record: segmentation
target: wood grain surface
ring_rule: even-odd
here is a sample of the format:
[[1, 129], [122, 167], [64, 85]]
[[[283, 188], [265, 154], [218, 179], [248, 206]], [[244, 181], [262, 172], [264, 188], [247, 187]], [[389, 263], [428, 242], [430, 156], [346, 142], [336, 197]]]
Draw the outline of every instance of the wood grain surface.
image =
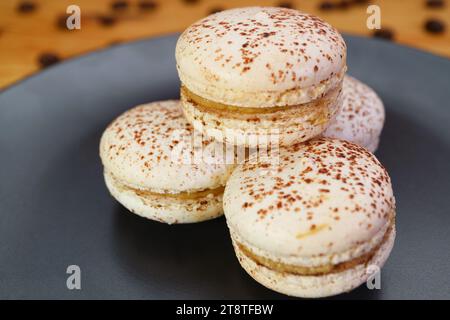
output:
[[[369, 4], [380, 5], [382, 27], [393, 31], [394, 41], [399, 43], [418, 48], [450, 58], [450, 1], [444, 0], [444, 7], [432, 8], [426, 5], [426, 0], [388, 0], [368, 1], [360, 5], [354, 0], [343, 1], [333, 0], [328, 1], [310, 0], [276, 1], [236, 0], [126, 0], [119, 4], [113, 4], [119, 0], [33, 0], [25, 1], [35, 5], [24, 4], [23, 0], [0, 0], [0, 88], [5, 87], [37, 71], [53, 62], [119, 43], [147, 37], [181, 31], [196, 20], [205, 16], [211, 12], [234, 7], [254, 5], [289, 6], [318, 15], [342, 31], [351, 34], [373, 36], [373, 31], [366, 28], [367, 10]], [[76, 4], [81, 8], [81, 30], [68, 30], [62, 27], [60, 21], [65, 19], [67, 5]], [[428, 19], [438, 19], [444, 23], [446, 29], [439, 34], [427, 32], [423, 26]], [[321, 10], [320, 6], [323, 2], [340, 3], [339, 7], [329, 10]]]

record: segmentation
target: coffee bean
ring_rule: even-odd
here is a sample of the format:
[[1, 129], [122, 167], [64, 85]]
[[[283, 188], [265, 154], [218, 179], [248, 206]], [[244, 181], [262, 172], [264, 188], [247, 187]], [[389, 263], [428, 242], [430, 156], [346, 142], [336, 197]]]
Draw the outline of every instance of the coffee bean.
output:
[[101, 25], [106, 26], [110, 26], [114, 25], [117, 21], [117, 20], [114, 16], [108, 15], [100, 15], [96, 17], [98, 18], [97, 19]]
[[120, 11], [124, 10], [128, 8], [128, 2], [124, 0], [116, 0], [111, 3], [111, 9], [116, 11]]
[[429, 19], [425, 22], [424, 26], [426, 31], [437, 34], [442, 33], [445, 31], [445, 24], [441, 20], [435, 19]]
[[351, 3], [357, 5], [361, 5], [370, 3], [369, 2], [369, 0], [352, 0]]
[[208, 13], [211, 14], [213, 14], [223, 11], [224, 9], [220, 7], [214, 7], [210, 9], [209, 9]]
[[56, 24], [55, 22], [57, 28], [63, 30], [68, 30], [67, 25], [67, 20], [68, 16], [64, 15], [60, 15], [56, 20]]
[[332, 2], [328, 1], [322, 1], [324, 2], [320, 3], [319, 8], [320, 10], [327, 11], [331, 10], [336, 8], [336, 4]]
[[21, 13], [28, 13], [32, 12], [36, 10], [37, 6], [34, 2], [30, 1], [23, 1], [19, 3], [17, 7], [17, 11]]
[[445, 6], [445, 2], [442, 0], [427, 0], [426, 2], [426, 6], [430, 8], [441, 8]]
[[374, 37], [386, 40], [393, 40], [394, 38], [394, 34], [393, 30], [385, 28], [386, 29], [383, 29], [375, 30], [373, 34]]
[[348, 9], [350, 7], [351, 3], [349, 0], [341, 0], [336, 3], [336, 7], [340, 9]]
[[187, 4], [191, 4], [189, 5], [194, 4], [196, 4], [200, 1], [198, 0], [182, 0]]
[[293, 9], [294, 7], [294, 5], [290, 2], [281, 2], [276, 6], [284, 8]]
[[61, 60], [56, 54], [52, 53], [41, 53], [38, 58], [38, 62], [41, 68], [45, 68], [49, 66], [57, 63]]
[[149, 0], [142, 0], [140, 1], [139, 1], [138, 5], [141, 10], [149, 10], [147, 11], [153, 10], [157, 8], [157, 3], [153, 1]]

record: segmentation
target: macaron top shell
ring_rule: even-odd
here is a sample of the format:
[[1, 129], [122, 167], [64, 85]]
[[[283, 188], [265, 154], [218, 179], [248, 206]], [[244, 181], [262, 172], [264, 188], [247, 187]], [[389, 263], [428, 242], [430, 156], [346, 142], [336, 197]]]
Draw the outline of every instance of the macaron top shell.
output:
[[374, 90], [360, 81], [350, 76], [345, 76], [343, 84], [343, 103], [342, 107], [323, 134], [325, 137], [336, 138], [350, 141], [367, 148], [371, 152], [375, 151], [384, 124], [385, 116], [385, 112], [383, 103]]
[[279, 164], [273, 164], [273, 160], [248, 161], [237, 168], [228, 180], [224, 195], [224, 211], [230, 229], [242, 243], [258, 253], [285, 261], [300, 262], [306, 265], [319, 265], [331, 261], [338, 263], [367, 252], [378, 244], [390, 225], [394, 212], [395, 202], [389, 176], [384, 168], [373, 155], [360, 146], [341, 140], [321, 138], [280, 150]]
[[338, 31], [327, 23], [315, 16], [292, 9], [268, 7], [249, 7], [223, 11], [204, 18], [187, 28], [179, 38], [176, 49], [177, 67], [181, 81], [191, 91], [207, 99], [236, 106], [263, 107], [293, 105], [310, 101], [319, 97], [341, 80], [346, 68], [346, 45]]
[[[163, 193], [193, 192], [223, 185], [230, 173], [231, 168], [225, 158], [216, 152], [216, 147], [221, 149], [223, 145], [218, 145], [208, 138], [202, 137], [194, 131], [191, 125], [185, 120], [178, 100], [170, 100], [140, 105], [124, 113], [111, 123], [102, 136], [100, 144], [100, 154], [105, 170], [125, 185], [139, 189]], [[195, 147], [198, 152], [193, 152]]]

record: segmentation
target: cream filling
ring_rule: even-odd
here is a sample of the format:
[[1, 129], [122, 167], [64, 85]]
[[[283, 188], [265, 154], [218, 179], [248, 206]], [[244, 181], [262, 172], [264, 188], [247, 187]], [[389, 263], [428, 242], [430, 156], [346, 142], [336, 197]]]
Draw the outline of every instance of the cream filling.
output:
[[201, 117], [206, 115], [210, 116], [212, 122], [218, 126], [228, 120], [235, 120], [244, 121], [239, 127], [247, 123], [253, 127], [262, 128], [272, 128], [275, 123], [285, 126], [294, 125], [298, 126], [298, 123], [303, 123], [315, 127], [328, 123], [339, 106], [342, 89], [341, 84], [329, 92], [323, 97], [314, 101], [304, 104], [289, 106], [280, 106], [265, 108], [250, 108], [227, 105], [223, 104], [203, 98], [193, 93], [184, 86], [181, 90], [181, 100], [189, 117]]
[[113, 180], [116, 187], [118, 189], [125, 192], [132, 192], [139, 197], [148, 198], [161, 197], [169, 199], [180, 200], [197, 200], [203, 198], [212, 197], [216, 197], [222, 195], [226, 186], [221, 186], [214, 188], [206, 189], [198, 191], [190, 192], [166, 193], [155, 192], [151, 190], [144, 190], [132, 187], [124, 184], [120, 182], [111, 175], [109, 175]]
[[355, 257], [362, 256], [371, 251], [381, 243], [388, 229], [394, 225], [395, 221], [395, 210], [393, 207], [389, 218], [383, 226], [367, 241], [359, 243], [352, 247], [345, 250], [333, 253], [320, 255], [298, 255], [298, 254], [286, 252], [282, 254], [276, 251], [276, 248], [266, 249], [262, 249], [253, 243], [246, 240], [247, 234], [245, 238], [241, 236], [241, 232], [233, 231], [239, 229], [232, 225], [231, 221], [227, 220], [228, 228], [229, 226], [231, 236], [234, 242], [242, 244], [252, 252], [258, 256], [267, 258], [274, 261], [280, 261], [285, 264], [308, 267], [316, 267], [331, 264], [336, 265], [343, 262], [351, 260]]
[[319, 98], [340, 84], [344, 77], [347, 68], [345, 64], [340, 71], [327, 79], [322, 80], [314, 85], [282, 89], [280, 86], [271, 90], [262, 90], [252, 91], [251, 89], [244, 91], [238, 88], [229, 88], [226, 84], [218, 85], [214, 81], [204, 82], [200, 77], [184, 72], [181, 66], [177, 64], [179, 75], [182, 83], [187, 85], [192, 91], [201, 96], [208, 99], [237, 106], [242, 106], [251, 103], [251, 107], [261, 108], [276, 105], [287, 105], [304, 104]]
[[215, 196], [213, 197], [223, 194], [225, 186], [221, 186], [213, 189], [208, 189], [200, 191], [192, 192], [170, 193], [157, 193], [150, 191], [146, 190], [142, 190], [130, 188], [135, 194], [142, 197], [151, 196], [165, 197], [174, 198], [182, 200], [195, 200], [200, 198], [204, 198], [210, 195]]
[[290, 111], [292, 110], [297, 112], [301, 109], [305, 109], [305, 114], [309, 113], [309, 109], [313, 107], [321, 109], [329, 103], [330, 98], [336, 98], [335, 93], [342, 87], [338, 86], [322, 97], [313, 101], [307, 103], [292, 105], [265, 107], [248, 107], [229, 105], [207, 99], [196, 94], [189, 90], [186, 86], [182, 85], [181, 88], [181, 94], [185, 97], [187, 101], [195, 105], [200, 111], [218, 113], [225, 116], [235, 114], [255, 115], [275, 113], [281, 111]]
[[[262, 107], [261, 108], [253, 107], [237, 106], [225, 104], [207, 99], [200, 96], [187, 89], [183, 84], [181, 87], [181, 93], [192, 103], [197, 105], [198, 109], [205, 111], [218, 112], [225, 113], [230, 112], [234, 113], [236, 112], [242, 114], [255, 114], [272, 113], [284, 110], [295, 109], [299, 108], [307, 104], [300, 104], [288, 106], [284, 106]], [[313, 102], [315, 104], [320, 104], [325, 99], [321, 98]]]
[[329, 274], [342, 272], [355, 267], [359, 265], [368, 263], [378, 251], [383, 244], [388, 240], [389, 236], [393, 229], [395, 223], [393, 219], [388, 228], [385, 232], [381, 241], [374, 247], [370, 251], [352, 259], [335, 264], [329, 263], [317, 266], [304, 266], [296, 265], [275, 261], [269, 258], [257, 255], [244, 245], [236, 241], [235, 242], [236, 246], [240, 249], [242, 253], [257, 264], [265, 267], [273, 271], [281, 273], [285, 273], [304, 276], [319, 276]]

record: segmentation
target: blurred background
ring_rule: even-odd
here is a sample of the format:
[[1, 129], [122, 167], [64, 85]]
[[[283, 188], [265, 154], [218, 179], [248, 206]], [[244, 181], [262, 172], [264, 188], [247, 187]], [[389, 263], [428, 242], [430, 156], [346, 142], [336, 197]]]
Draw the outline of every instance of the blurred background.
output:
[[[234, 7], [257, 5], [290, 7], [318, 15], [336, 27], [342, 32], [378, 38], [418, 48], [445, 57], [450, 57], [450, 0], [380, 0], [376, 1], [356, 0], [294, 0], [290, 1], [222, 0], [0, 0], [0, 89], [53, 64], [87, 52], [134, 40], [181, 31], [195, 21], [211, 13]], [[81, 8], [81, 30], [68, 30], [65, 24], [67, 19], [66, 8], [73, 3]], [[381, 31], [370, 30], [365, 26], [368, 15], [366, 11], [369, 4], [377, 4], [381, 10]]]

